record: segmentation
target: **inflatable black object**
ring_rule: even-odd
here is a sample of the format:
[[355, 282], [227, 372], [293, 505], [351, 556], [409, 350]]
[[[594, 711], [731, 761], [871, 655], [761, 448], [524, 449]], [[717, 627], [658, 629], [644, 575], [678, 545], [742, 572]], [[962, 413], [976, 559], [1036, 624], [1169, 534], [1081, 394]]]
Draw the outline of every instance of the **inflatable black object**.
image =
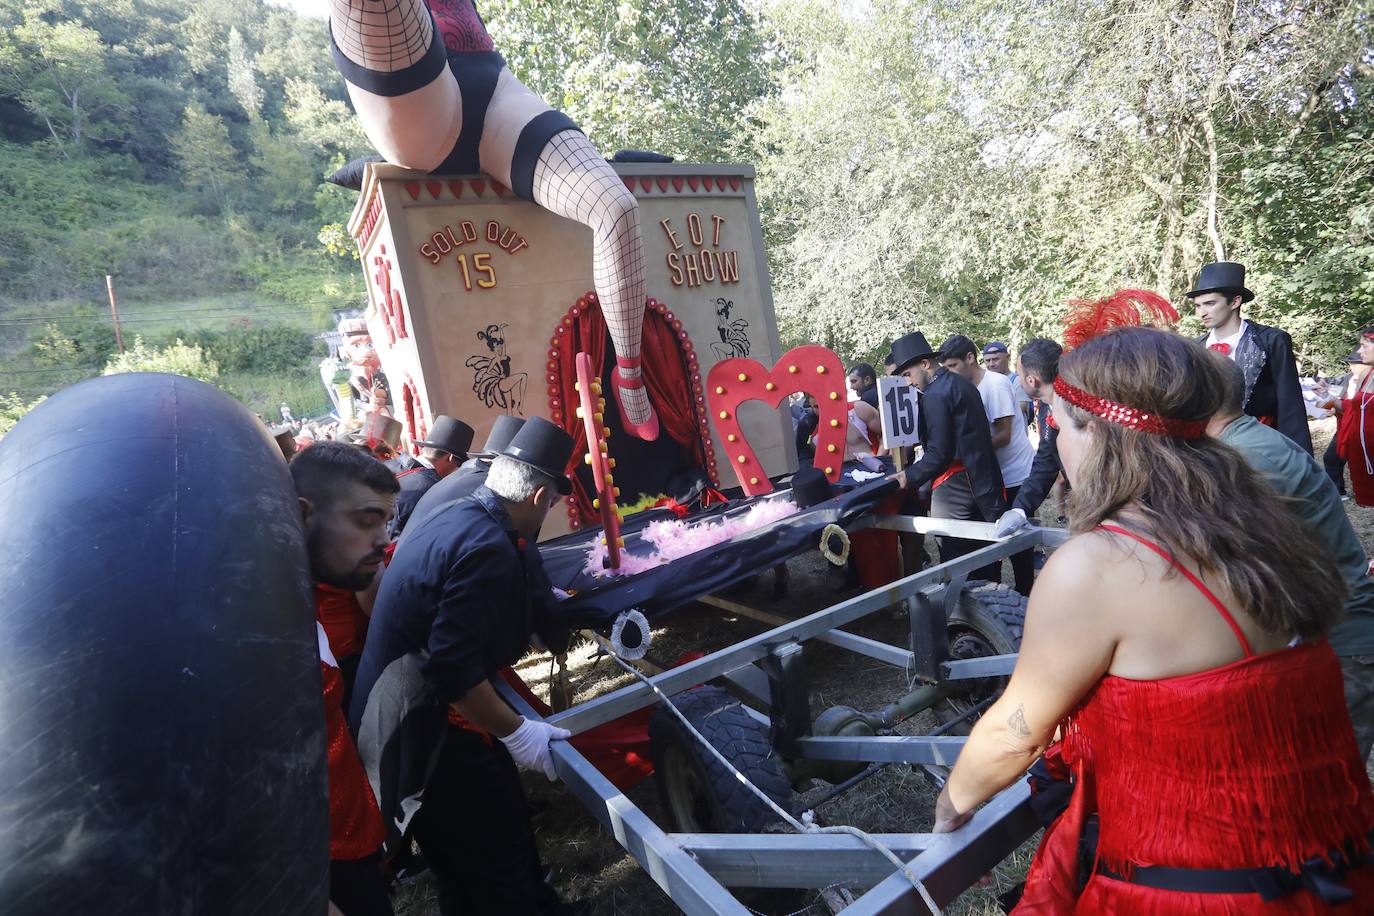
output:
[[280, 452], [262, 424], [241, 405], [209, 385], [175, 375], [132, 374], [100, 378], [68, 388], [44, 402], [0, 441], [0, 683], [0, 910], [7, 914], [325, 914], [328, 876], [328, 816], [321, 676], [308, 569], [295, 492]]
[[[821, 531], [830, 523], [850, 528], [898, 486], [885, 478], [849, 487], [842, 476], [839, 495], [756, 530], [635, 575], [595, 577], [585, 572], [586, 554], [601, 533], [599, 526], [538, 544], [551, 583], [573, 594], [559, 603], [571, 628], [608, 629], [625, 608], [639, 607], [650, 620], [705, 595], [714, 593], [818, 546]], [[648, 550], [639, 546], [647, 526], [657, 520], [675, 518], [667, 509], [650, 509], [630, 516], [622, 522], [621, 535], [630, 554]], [[693, 522], [709, 521], [744, 512], [769, 495], [723, 502], [690, 516]]]

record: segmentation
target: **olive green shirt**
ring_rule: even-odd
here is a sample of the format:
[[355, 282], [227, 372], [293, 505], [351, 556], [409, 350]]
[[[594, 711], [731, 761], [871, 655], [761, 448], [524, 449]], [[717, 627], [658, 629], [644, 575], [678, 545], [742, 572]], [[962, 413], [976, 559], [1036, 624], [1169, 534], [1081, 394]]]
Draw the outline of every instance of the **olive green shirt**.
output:
[[1296, 500], [1295, 510], [1321, 538], [1320, 545], [1337, 564], [1350, 586], [1346, 618], [1332, 629], [1328, 639], [1339, 656], [1374, 654], [1374, 580], [1370, 576], [1367, 556], [1350, 522], [1334, 483], [1312, 456], [1286, 436], [1248, 416], [1243, 416], [1228, 424], [1219, 439], [1240, 451], [1252, 468], [1261, 473], [1278, 492]]

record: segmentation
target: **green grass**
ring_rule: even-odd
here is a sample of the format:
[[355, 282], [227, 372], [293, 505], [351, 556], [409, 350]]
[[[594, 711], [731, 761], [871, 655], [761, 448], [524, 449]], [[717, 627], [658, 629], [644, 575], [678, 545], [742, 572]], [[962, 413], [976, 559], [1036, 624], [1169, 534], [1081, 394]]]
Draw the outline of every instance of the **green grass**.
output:
[[280, 405], [285, 401], [296, 418], [309, 418], [327, 413], [331, 407], [318, 373], [311, 369], [304, 369], [297, 372], [283, 373], [222, 373], [215, 383], [269, 422], [280, 422]]

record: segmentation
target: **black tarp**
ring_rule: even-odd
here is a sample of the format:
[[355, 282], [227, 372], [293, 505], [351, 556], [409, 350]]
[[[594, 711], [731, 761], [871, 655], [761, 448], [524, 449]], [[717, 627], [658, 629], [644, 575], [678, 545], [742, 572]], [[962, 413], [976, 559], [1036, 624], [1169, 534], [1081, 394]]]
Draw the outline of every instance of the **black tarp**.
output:
[[[573, 594], [561, 603], [572, 628], [608, 628], [622, 610], [636, 607], [650, 617], [663, 614], [704, 595], [715, 593], [810, 549], [818, 549], [821, 531], [830, 523], [849, 528], [897, 486], [887, 479], [876, 479], [767, 526], [636, 575], [593, 576], [585, 571], [587, 552], [602, 532], [599, 527], [544, 542], [539, 545], [552, 584]], [[634, 514], [623, 522], [622, 534], [627, 550], [640, 555], [654, 549], [641, 541], [645, 528], [654, 521], [675, 518], [669, 509], [654, 509]], [[692, 514], [691, 522], [711, 521], [744, 513], [765, 498], [786, 498], [786, 493], [734, 500]]]

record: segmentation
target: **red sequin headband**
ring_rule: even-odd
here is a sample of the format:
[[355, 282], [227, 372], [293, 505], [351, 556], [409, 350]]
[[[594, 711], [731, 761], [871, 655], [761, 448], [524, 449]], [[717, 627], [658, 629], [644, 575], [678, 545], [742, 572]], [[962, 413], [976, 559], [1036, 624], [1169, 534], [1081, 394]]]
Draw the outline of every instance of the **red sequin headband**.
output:
[[1184, 420], [1167, 418], [1131, 407], [1088, 393], [1069, 384], [1061, 377], [1052, 384], [1056, 394], [1072, 404], [1110, 422], [1149, 433], [1187, 439], [1198, 438], [1204, 435], [1208, 422], [1204, 420]]

